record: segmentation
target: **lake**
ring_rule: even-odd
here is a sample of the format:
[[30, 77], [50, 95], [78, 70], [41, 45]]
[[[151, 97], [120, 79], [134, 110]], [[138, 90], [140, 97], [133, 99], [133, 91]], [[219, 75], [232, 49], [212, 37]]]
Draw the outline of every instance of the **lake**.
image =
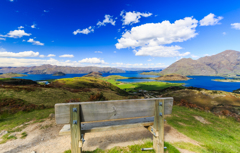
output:
[[[161, 82], [180, 83], [184, 83], [186, 87], [193, 86], [193, 87], [204, 88], [210, 90], [220, 90], [225, 91], [232, 92], [232, 91], [240, 88], [240, 82], [221, 82], [213, 81], [211, 80], [218, 79], [224, 79], [223, 77], [211, 76], [187, 76], [193, 79], [182, 81], [163, 81]], [[64, 76], [41, 75], [37, 75], [27, 74], [27, 76], [21, 77], [17, 77], [15, 78], [30, 79], [36, 81], [40, 80], [57, 79], [64, 78], [81, 77], [87, 74], [67, 74]], [[120, 75], [126, 77], [157, 77], [159, 76], [149, 75], [141, 75], [142, 72], [128, 71], [125, 72], [127, 73], [103, 73], [103, 77], [105, 77], [111, 75]], [[120, 79], [117, 81], [126, 82], [124, 83], [130, 82], [140, 82], [155, 81], [157, 80], [145, 79]]]
[[[28, 79], [35, 81], [43, 80], [56, 79], [66, 78], [81, 77], [85, 75], [88, 75], [86, 74], [67, 74], [64, 76], [53, 76], [50, 74], [39, 75], [37, 74], [24, 74], [28, 76], [19, 77], [15, 77], [15, 78]], [[159, 76], [149, 75], [140, 75], [142, 74], [139, 74], [143, 72], [135, 71], [126, 71], [126, 73], [103, 73], [103, 75], [101, 76], [106, 77], [112, 75], [118, 75], [126, 77], [157, 77]], [[135, 80], [140, 80], [138, 79], [137, 79]]]
[[[232, 92], [232, 91], [240, 88], [240, 82], [221, 82], [213, 81], [211, 80], [218, 79], [224, 79], [224, 77], [212, 76], [187, 76], [193, 79], [182, 81], [159, 81], [161, 82], [178, 83], [184, 83], [186, 87], [193, 86], [193, 87], [204, 88], [210, 90], [220, 90], [225, 91]], [[126, 82], [124, 83], [131, 82], [136, 82], [135, 79], [120, 79], [117, 81]], [[147, 80], [150, 81], [157, 81], [155, 80]], [[146, 81], [145, 79], [144, 81]]]

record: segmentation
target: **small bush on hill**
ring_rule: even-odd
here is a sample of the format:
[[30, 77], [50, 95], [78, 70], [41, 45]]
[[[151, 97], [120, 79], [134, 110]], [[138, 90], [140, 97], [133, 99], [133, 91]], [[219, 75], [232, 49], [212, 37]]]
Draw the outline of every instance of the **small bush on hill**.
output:
[[75, 102], [80, 102], [81, 98], [74, 98], [76, 99], [73, 98], [65, 101], [68, 103]]
[[90, 96], [89, 101], [104, 101], [108, 99], [102, 94], [104, 93], [101, 92], [96, 94], [94, 93], [91, 95]]

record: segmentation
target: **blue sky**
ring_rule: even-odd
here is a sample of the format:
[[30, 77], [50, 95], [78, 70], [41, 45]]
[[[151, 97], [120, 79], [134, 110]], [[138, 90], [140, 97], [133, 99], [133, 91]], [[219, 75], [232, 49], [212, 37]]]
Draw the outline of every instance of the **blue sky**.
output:
[[182, 58], [191, 58], [196, 59], [208, 55], [213, 55], [228, 49], [240, 51], [240, 0], [210, 0], [193, 1], [187, 0], [182, 1], [176, 0], [153, 0], [149, 1], [143, 0], [134, 0], [128, 1], [124, 0], [116, 1], [110, 0], [106, 1], [92, 0], [19, 0], [0, 0], [0, 66], [35, 66], [45, 64], [68, 66], [133, 67], [165, 67]]

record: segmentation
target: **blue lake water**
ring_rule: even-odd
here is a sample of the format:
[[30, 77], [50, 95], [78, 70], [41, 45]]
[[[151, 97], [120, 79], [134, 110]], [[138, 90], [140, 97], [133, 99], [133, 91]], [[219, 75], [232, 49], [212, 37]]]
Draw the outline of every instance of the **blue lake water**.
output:
[[[186, 87], [193, 86], [193, 87], [204, 88], [210, 90], [220, 90], [225, 91], [232, 92], [232, 91], [240, 88], [240, 82], [221, 82], [213, 81], [211, 80], [218, 79], [223, 79], [223, 77], [209, 76], [187, 76], [193, 79], [191, 79], [186, 81], [163, 81], [161, 82], [180, 83], [184, 83]], [[87, 74], [67, 74], [64, 76], [41, 75], [40, 75], [30, 75], [22, 77], [18, 77], [16, 78], [29, 79], [36, 81], [40, 80], [57, 79], [64, 78], [81, 77]], [[157, 77], [159, 76], [149, 75], [141, 75], [142, 72], [138, 72], [128, 71], [125, 73], [104, 73], [103, 76], [104, 77], [111, 75], [120, 75], [126, 77]], [[141, 82], [154, 81], [156, 80], [144, 79], [120, 79], [119, 81], [127, 83], [128, 82]]]
[[[85, 75], [88, 75], [86, 74], [67, 74], [64, 76], [53, 76], [50, 74], [39, 75], [31, 74], [24, 74], [28, 76], [19, 77], [15, 77], [15, 78], [28, 79], [35, 81], [43, 80], [56, 79], [66, 78], [81, 77]], [[106, 77], [112, 75], [118, 75], [126, 77], [157, 77], [159, 76], [149, 75], [140, 75], [142, 74], [139, 74], [143, 72], [130, 71], [126, 71], [126, 73], [103, 73], [103, 75], [101, 76]]]
[[[223, 77], [211, 76], [187, 76], [193, 79], [182, 81], [159, 81], [161, 82], [178, 83], [184, 83], [184, 86], [188, 87], [191, 86], [200, 88], [204, 88], [210, 90], [220, 90], [225, 91], [232, 92], [232, 91], [240, 88], [240, 82], [222, 82], [212, 81], [215, 79], [224, 79]], [[152, 81], [157, 81], [155, 80], [145, 80], [147, 79], [140, 81], [135, 81], [138, 79], [120, 79], [117, 81], [126, 82], [124, 83], [131, 82], [135, 82]], [[139, 79], [137, 80], [142, 80], [140, 79]]]

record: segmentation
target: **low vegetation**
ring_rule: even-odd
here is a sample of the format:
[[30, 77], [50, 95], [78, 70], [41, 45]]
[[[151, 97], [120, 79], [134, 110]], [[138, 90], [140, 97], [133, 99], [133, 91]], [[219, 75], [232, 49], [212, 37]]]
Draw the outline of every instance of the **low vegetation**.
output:
[[[193, 139], [199, 142], [199, 146], [187, 143], [177, 143], [173, 144], [174, 146], [185, 149], [200, 153], [216, 152], [217, 153], [233, 153], [240, 152], [240, 148], [239, 144], [240, 140], [240, 123], [235, 121], [233, 118], [224, 118], [217, 116], [211, 112], [207, 113], [207, 112], [196, 109], [190, 109], [185, 107], [173, 106], [173, 111], [171, 116], [166, 118], [168, 124], [169, 124], [175, 128], [180, 132]], [[205, 124], [199, 121], [195, 117], [197, 116], [201, 117], [208, 122]]]
[[26, 132], [22, 132], [24, 133], [21, 133], [21, 139], [22, 139], [26, 138], [28, 134]]

